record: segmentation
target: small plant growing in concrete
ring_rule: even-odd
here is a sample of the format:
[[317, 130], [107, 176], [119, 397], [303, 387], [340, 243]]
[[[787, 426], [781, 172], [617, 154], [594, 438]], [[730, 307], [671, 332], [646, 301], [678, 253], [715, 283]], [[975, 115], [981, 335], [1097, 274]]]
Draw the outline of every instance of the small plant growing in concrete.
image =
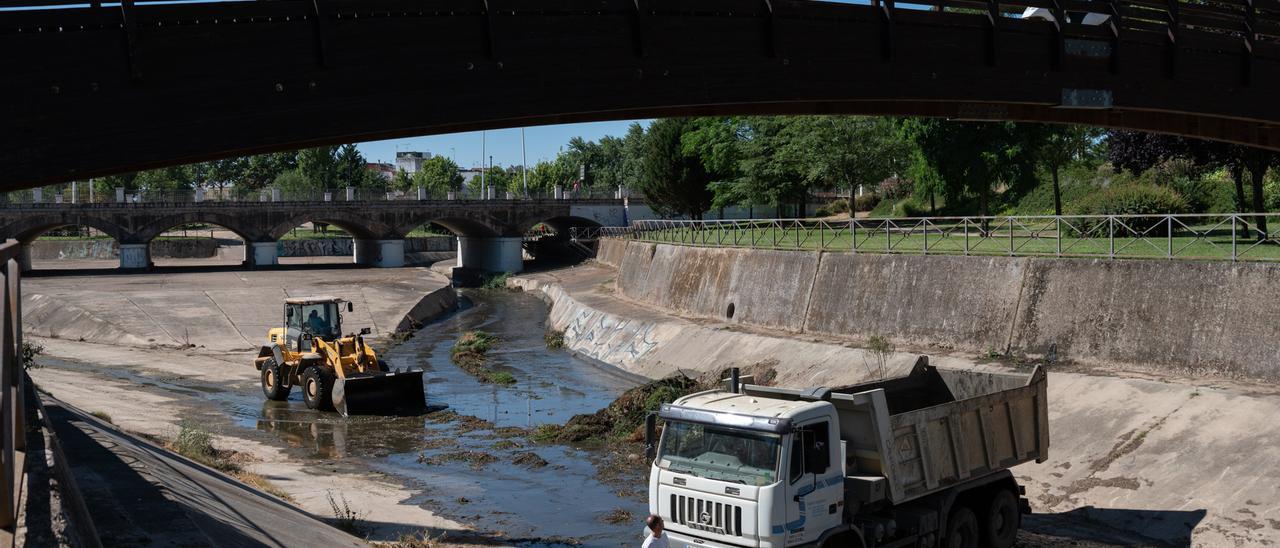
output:
[[564, 347], [564, 331], [549, 330], [544, 335], [544, 341], [548, 349], [560, 349]]
[[366, 513], [357, 511], [351, 508], [349, 503], [343, 494], [339, 493], [338, 498], [335, 499], [332, 491], [327, 491], [326, 496], [334, 516], [334, 526], [355, 536], [363, 537], [366, 529], [362, 523]]
[[90, 415], [103, 421], [109, 424], [114, 424], [111, 416], [105, 412], [101, 411], [92, 411]]
[[887, 377], [887, 364], [889, 360], [896, 352], [896, 347], [885, 337], [876, 335], [869, 338], [867, 344], [867, 350], [871, 353], [874, 363], [868, 362], [864, 356], [864, 365], [872, 376], [877, 379], [882, 380]]
[[36, 358], [43, 353], [45, 349], [42, 345], [37, 344], [27, 341], [23, 341], [21, 354], [22, 364], [25, 369], [36, 369], [42, 366], [36, 362]]
[[512, 273], [506, 272], [487, 278], [481, 286], [481, 289], [492, 290], [504, 290], [508, 289], [507, 282]]

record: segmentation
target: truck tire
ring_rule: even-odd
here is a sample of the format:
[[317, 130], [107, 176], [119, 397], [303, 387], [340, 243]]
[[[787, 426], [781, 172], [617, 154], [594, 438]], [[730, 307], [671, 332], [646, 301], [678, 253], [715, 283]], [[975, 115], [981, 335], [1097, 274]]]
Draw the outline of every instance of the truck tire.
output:
[[282, 401], [287, 400], [292, 387], [290, 380], [286, 376], [282, 374], [282, 367], [276, 362], [274, 358], [269, 358], [262, 364], [261, 373], [261, 382], [263, 393], [268, 400], [277, 401]]
[[985, 545], [994, 548], [1012, 548], [1015, 544], [1021, 516], [1017, 498], [1011, 490], [1003, 488], [997, 488], [992, 494], [986, 515], [984, 531]]
[[980, 544], [980, 532], [976, 516], [972, 510], [966, 506], [960, 505], [953, 509], [947, 521], [946, 535], [943, 540], [943, 546], [950, 548], [977, 548]]
[[302, 384], [304, 401], [308, 408], [315, 410], [328, 411], [334, 410], [331, 395], [334, 380], [327, 371], [318, 366], [310, 366], [302, 373]]

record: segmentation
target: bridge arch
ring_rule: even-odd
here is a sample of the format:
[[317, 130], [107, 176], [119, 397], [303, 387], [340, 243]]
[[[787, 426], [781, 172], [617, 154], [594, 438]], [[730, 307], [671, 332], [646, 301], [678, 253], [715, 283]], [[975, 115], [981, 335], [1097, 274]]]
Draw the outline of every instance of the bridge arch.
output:
[[25, 245], [30, 244], [40, 236], [55, 229], [70, 226], [88, 226], [98, 230], [111, 237], [119, 243], [131, 240], [131, 233], [124, 227], [108, 219], [96, 216], [62, 213], [51, 213], [53, 214], [26, 216], [0, 228], [0, 234], [7, 238], [13, 238]]
[[244, 215], [238, 216], [219, 212], [194, 210], [162, 217], [146, 224], [133, 235], [133, 241], [137, 243], [149, 243], [157, 237], [174, 228], [191, 224], [207, 224], [219, 226], [233, 233], [246, 243], [265, 240], [267, 236], [245, 222]]

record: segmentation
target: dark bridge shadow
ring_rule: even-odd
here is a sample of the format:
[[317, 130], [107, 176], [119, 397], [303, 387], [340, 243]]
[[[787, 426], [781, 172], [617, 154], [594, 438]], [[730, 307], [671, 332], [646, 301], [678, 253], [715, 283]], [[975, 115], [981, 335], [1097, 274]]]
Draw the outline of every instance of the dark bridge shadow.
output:
[[1099, 508], [1092, 506], [1085, 506], [1062, 513], [1038, 514], [1024, 516], [1021, 530], [1030, 533], [1087, 542], [1128, 546], [1191, 546], [1191, 533], [1207, 513], [1204, 509], [1184, 511]]

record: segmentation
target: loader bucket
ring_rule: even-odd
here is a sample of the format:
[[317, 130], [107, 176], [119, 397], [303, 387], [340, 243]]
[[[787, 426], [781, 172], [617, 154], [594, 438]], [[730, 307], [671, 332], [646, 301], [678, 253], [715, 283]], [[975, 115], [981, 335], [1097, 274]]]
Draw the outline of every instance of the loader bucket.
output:
[[344, 416], [364, 414], [399, 415], [421, 414], [425, 412], [426, 406], [422, 377], [423, 370], [394, 373], [382, 373], [353, 376], [335, 381], [332, 393], [332, 401], [336, 410]]

